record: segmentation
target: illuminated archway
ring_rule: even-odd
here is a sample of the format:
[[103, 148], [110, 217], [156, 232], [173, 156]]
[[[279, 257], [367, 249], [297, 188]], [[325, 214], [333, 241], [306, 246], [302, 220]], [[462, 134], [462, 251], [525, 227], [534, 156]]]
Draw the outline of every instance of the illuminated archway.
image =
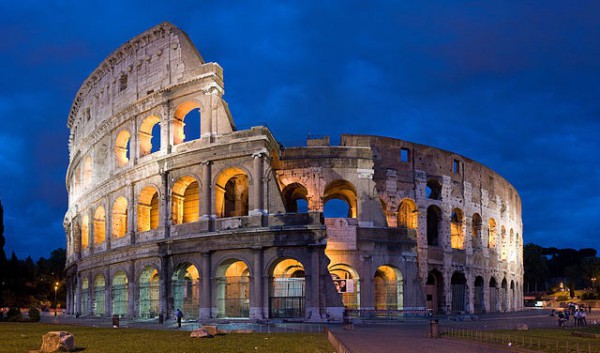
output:
[[337, 199], [342, 201], [346, 203], [348, 207], [348, 210], [346, 218], [357, 218], [358, 213], [357, 206], [357, 196], [355, 187], [348, 181], [339, 179], [331, 182], [326, 186], [323, 197], [323, 201], [325, 217], [328, 217], [326, 208], [329, 201]]
[[376, 310], [401, 310], [403, 307], [403, 278], [401, 272], [395, 268], [387, 265], [385, 266], [380, 266], [377, 270], [374, 277], [374, 292], [375, 306]]
[[216, 211], [218, 217], [234, 217], [247, 216], [249, 208], [248, 202], [248, 176], [242, 169], [236, 168], [228, 168], [220, 173], [216, 180]]
[[80, 313], [84, 315], [89, 315], [90, 291], [88, 277], [82, 279], [81, 283], [81, 296], [80, 294], [81, 300], [80, 309], [79, 313]]
[[93, 312], [95, 316], [104, 316], [105, 312], [105, 307], [106, 299], [105, 292], [106, 294], [105, 281], [105, 277], [101, 274], [99, 274], [94, 277], [93, 286], [93, 299], [94, 297], [93, 306]]
[[[197, 102], [186, 101], [178, 106], [175, 111], [173, 123], [173, 143], [176, 145], [192, 139], [191, 136], [186, 136], [186, 132], [189, 135], [193, 134], [193, 137], [200, 136], [201, 133], [200, 128], [200, 106]], [[187, 131], [186, 124], [196, 126], [198, 127], [197, 136], [195, 131]], [[190, 124], [184, 120], [196, 119], [197, 117], [198, 121]], [[198, 115], [196, 116], [192, 116], [190, 115]]]
[[500, 256], [501, 260], [506, 260], [507, 258], [507, 243], [506, 228], [503, 226], [501, 226], [500, 245]]
[[340, 293], [342, 297], [342, 301], [345, 308], [353, 310], [358, 310], [360, 307], [360, 279], [355, 269], [345, 264], [336, 264], [328, 266], [329, 271], [331, 275], [338, 293]]
[[489, 226], [488, 233], [488, 248], [496, 249], [497, 245], [497, 232], [496, 223], [494, 219], [490, 218], [488, 222], [488, 228]]
[[270, 274], [271, 278], [269, 290], [269, 317], [274, 318], [303, 318], [305, 315], [305, 273], [303, 265], [297, 259], [281, 259], [273, 268]]
[[181, 178], [174, 184], [172, 194], [172, 220], [173, 224], [179, 224], [195, 222], [199, 221], [199, 185], [196, 179], [189, 176], [185, 176]]
[[[139, 134], [139, 146], [140, 150], [139, 153], [141, 157], [148, 155], [159, 150], [161, 142], [160, 137], [160, 117], [152, 115], [145, 118], [142, 123], [140, 127]], [[157, 139], [154, 142], [153, 139]]]
[[248, 267], [243, 261], [232, 259], [221, 264], [217, 270], [217, 317], [223, 317], [240, 318], [249, 316], [250, 287], [249, 278], [249, 271]]
[[147, 231], [158, 228], [159, 224], [159, 201], [158, 192], [156, 188], [152, 186], [146, 186], [140, 193], [138, 204], [138, 218], [137, 223], [139, 232]]
[[84, 162], [83, 180], [84, 188], [86, 189], [90, 187], [92, 179], [92, 160], [90, 156], [87, 156]]
[[112, 314], [120, 317], [124, 317], [127, 315], [128, 297], [128, 282], [127, 275], [122, 271], [117, 271], [113, 277], [112, 282]]
[[400, 204], [398, 210], [398, 227], [402, 228], [413, 229], [418, 229], [418, 209], [414, 201], [410, 199], [403, 199]]
[[102, 244], [105, 240], [105, 229], [106, 221], [105, 212], [104, 208], [101, 206], [96, 209], [94, 216], [94, 245]]
[[306, 187], [299, 183], [291, 183], [284, 188], [282, 192], [282, 196], [285, 204], [286, 211], [289, 213], [304, 212], [308, 211], [307, 203], [308, 197], [308, 192]]
[[118, 166], [125, 166], [129, 162], [130, 156], [130, 139], [131, 135], [129, 131], [125, 130], [121, 130], [117, 136], [115, 143], [115, 155]]
[[118, 197], [113, 205], [112, 214], [112, 236], [115, 238], [120, 238], [126, 235], [127, 233], [128, 214], [127, 209], [128, 204], [127, 200], [123, 197]]
[[200, 278], [198, 269], [194, 265], [187, 263], [183, 263], [178, 266], [172, 277], [173, 310], [181, 309], [187, 319], [191, 319], [194, 320], [198, 318], [200, 303], [200, 291], [199, 284]]
[[454, 249], [465, 249], [465, 237], [463, 224], [464, 222], [464, 215], [461, 209], [457, 208], [452, 210], [450, 222], [450, 231], [451, 247]]
[[157, 317], [159, 312], [159, 296], [160, 292], [159, 285], [159, 275], [157, 270], [152, 266], [146, 266], [140, 276], [138, 285], [139, 287], [139, 299], [138, 303], [139, 311], [139, 317], [144, 318], [150, 318]]
[[82, 250], [88, 248], [89, 244], [89, 217], [86, 213], [82, 218], [81, 229], [81, 244]]

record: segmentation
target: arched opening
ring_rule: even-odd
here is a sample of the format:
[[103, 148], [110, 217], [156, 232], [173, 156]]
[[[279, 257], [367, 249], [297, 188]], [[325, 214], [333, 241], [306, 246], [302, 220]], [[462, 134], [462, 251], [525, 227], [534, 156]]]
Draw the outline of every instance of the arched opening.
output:
[[106, 221], [105, 212], [104, 208], [101, 206], [96, 209], [94, 216], [94, 245], [102, 244], [105, 240], [105, 229], [106, 229], [105, 225]]
[[497, 283], [494, 277], [490, 277], [489, 288], [489, 298], [490, 312], [497, 312], [499, 308], [498, 307], [498, 292]]
[[82, 249], [84, 249], [88, 248], [89, 244], [89, 218], [87, 214], [86, 214], [82, 217], [81, 230], [81, 245]]
[[128, 282], [127, 275], [122, 271], [117, 271], [113, 277], [112, 282], [112, 314], [120, 317], [124, 317], [127, 315], [128, 297]]
[[173, 123], [173, 141], [175, 145], [200, 138], [201, 135], [200, 126], [201, 115], [198, 103], [189, 101], [181, 104], [175, 111]]
[[[331, 182], [325, 187], [325, 191], [323, 196], [324, 212], [324, 216], [327, 218], [356, 218], [358, 213], [357, 210], [357, 201], [356, 190], [352, 184], [345, 180], [336, 180]], [[345, 216], [341, 213], [347, 210]], [[333, 200], [339, 200], [343, 202], [336, 201], [332, 202], [329, 202]]]
[[428, 246], [440, 246], [439, 235], [439, 229], [441, 218], [441, 210], [436, 206], [433, 205], [428, 207], [427, 212], [427, 242]]
[[144, 119], [140, 127], [139, 134], [139, 144], [140, 152], [139, 150], [140, 157], [145, 156], [160, 150], [161, 141], [160, 136], [160, 117], [152, 115], [154, 116], [149, 116]]
[[454, 272], [451, 278], [452, 296], [452, 303], [451, 307], [453, 312], [464, 312], [466, 308], [466, 280], [465, 276], [462, 272]]
[[179, 224], [195, 222], [199, 221], [199, 184], [193, 177], [185, 176], [181, 178], [174, 184], [172, 194], [172, 220], [173, 224]]
[[483, 240], [481, 235], [482, 225], [482, 221], [481, 217], [478, 213], [474, 213], [472, 217], [472, 225], [471, 229], [472, 239], [472, 247], [473, 249], [477, 249], [481, 248], [483, 244]]
[[195, 320], [198, 319], [200, 304], [200, 278], [198, 269], [193, 264], [185, 263], [178, 266], [172, 277], [173, 306], [173, 310], [181, 309], [187, 319]]
[[140, 193], [138, 204], [138, 231], [141, 232], [157, 229], [159, 224], [159, 201], [158, 192], [156, 188], [152, 186], [146, 186]]
[[478, 276], [475, 278], [474, 287], [474, 310], [476, 313], [480, 313], [485, 312], [484, 301], [485, 303], [484, 290], [484, 280], [482, 276]]
[[501, 284], [500, 296], [501, 296], [500, 300], [502, 308], [503, 313], [504, 312], [508, 311], [508, 297], [507, 299], [508, 289], [507, 282], [506, 278], [504, 278]]
[[112, 215], [112, 232], [113, 238], [121, 238], [127, 234], [127, 226], [128, 220], [127, 211], [128, 201], [123, 197], [118, 197], [113, 206]]
[[427, 279], [425, 291], [426, 291], [426, 301], [427, 309], [431, 310], [433, 314], [444, 311], [444, 302], [445, 298], [444, 293], [444, 280], [442, 275], [438, 270], [433, 270], [429, 272]]
[[418, 227], [418, 210], [417, 206], [413, 200], [407, 199], [403, 199], [400, 204], [398, 210], [398, 227], [416, 230]]
[[90, 295], [89, 282], [87, 278], [83, 278], [81, 286], [81, 301], [79, 314], [80, 313], [84, 315], [89, 315], [89, 307]]
[[86, 189], [90, 187], [92, 179], [92, 160], [90, 156], [89, 156], [85, 158], [84, 165], [83, 180], [84, 188]]
[[249, 316], [249, 302], [250, 298], [249, 275], [249, 270], [247, 266], [243, 261], [237, 260], [231, 260], [221, 264], [217, 270], [217, 317], [221, 317], [240, 318]]
[[281, 259], [273, 268], [271, 272], [271, 278], [269, 292], [269, 318], [305, 318], [305, 273], [303, 265], [298, 261], [294, 259]]
[[509, 310], [513, 311], [516, 307], [515, 292], [515, 284], [513, 280], [511, 280], [510, 285], [510, 306]]
[[238, 168], [228, 168], [222, 172], [216, 180], [216, 209], [218, 217], [234, 217], [247, 216], [249, 208], [248, 195], [249, 190], [248, 184], [249, 182], [247, 174], [242, 170]]
[[507, 258], [507, 242], [506, 229], [503, 225], [501, 228], [500, 243], [500, 254], [501, 260], [506, 260]]
[[118, 167], [119, 166], [125, 166], [129, 162], [130, 156], [130, 139], [131, 135], [129, 131], [125, 130], [121, 130], [117, 136], [115, 143], [115, 154]]
[[429, 179], [427, 182], [425, 190], [426, 197], [430, 199], [436, 200], [440, 200], [441, 196], [442, 186], [440, 182], [434, 179]]
[[489, 226], [488, 233], [488, 248], [491, 248], [495, 249], [497, 245], [497, 232], [496, 223], [494, 219], [490, 218], [488, 222], [488, 228]]
[[93, 306], [93, 312], [95, 316], [105, 316], [105, 299], [106, 301], [105, 295], [106, 291], [105, 284], [105, 277], [101, 274], [99, 274], [94, 277], [93, 286], [93, 299], [94, 297]]
[[282, 192], [283, 199], [285, 203], [285, 208], [288, 213], [304, 213], [308, 212], [308, 201], [307, 203], [308, 193], [307, 188], [298, 183], [291, 183], [284, 188]]
[[377, 270], [374, 277], [374, 288], [375, 310], [401, 310], [403, 307], [403, 278], [401, 272], [395, 268], [385, 265], [387, 266], [380, 266]]
[[329, 265], [329, 270], [337, 290], [341, 295], [343, 304], [346, 309], [357, 310], [360, 308], [360, 283], [358, 274], [355, 269], [347, 265], [341, 264]]
[[461, 249], [461, 250], [465, 248], [465, 237], [463, 224], [464, 222], [464, 215], [461, 209], [456, 208], [452, 210], [450, 221], [450, 229], [451, 247], [454, 249]]
[[157, 270], [152, 266], [146, 266], [139, 277], [139, 299], [138, 303], [139, 309], [139, 318], [153, 318], [158, 316], [159, 310], [159, 296], [160, 292], [159, 285], [159, 275]]

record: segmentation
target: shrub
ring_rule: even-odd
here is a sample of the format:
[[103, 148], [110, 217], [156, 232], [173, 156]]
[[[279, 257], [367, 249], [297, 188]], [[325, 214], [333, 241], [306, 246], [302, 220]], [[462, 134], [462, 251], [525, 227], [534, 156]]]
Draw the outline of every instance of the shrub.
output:
[[36, 322], [40, 321], [40, 311], [35, 307], [31, 307], [28, 312], [29, 320], [31, 322]]
[[20, 308], [12, 307], [7, 312], [6, 320], [11, 322], [20, 321], [22, 320], [22, 315], [19, 309]]
[[556, 300], [559, 301], [566, 301], [568, 300], [568, 296], [566, 295], [561, 295], [557, 296]]

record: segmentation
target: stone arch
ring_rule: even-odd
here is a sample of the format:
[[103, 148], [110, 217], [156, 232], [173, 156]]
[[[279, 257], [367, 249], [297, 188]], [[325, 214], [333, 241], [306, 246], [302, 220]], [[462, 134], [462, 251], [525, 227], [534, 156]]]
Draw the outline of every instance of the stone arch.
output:
[[183, 262], [178, 265], [173, 273], [172, 278], [173, 312], [177, 309], [181, 309], [187, 319], [197, 320], [198, 318], [200, 305], [200, 273], [197, 267], [193, 264], [189, 262]]
[[199, 221], [199, 184], [197, 180], [190, 176], [184, 176], [175, 182], [172, 188], [172, 224], [179, 224], [195, 222]]
[[249, 173], [238, 167], [230, 167], [221, 171], [215, 181], [216, 211], [218, 217], [234, 217], [247, 216], [249, 209]]
[[143, 188], [139, 196], [137, 210], [138, 208], [137, 221], [138, 231], [141, 232], [157, 229], [160, 223], [160, 199], [158, 190], [155, 186], [151, 185]]
[[434, 205], [430, 205], [427, 210], [427, 245], [436, 247], [441, 245], [440, 238], [440, 234], [441, 212], [440, 208]]
[[90, 156], [87, 156], [84, 161], [83, 180], [83, 184], [85, 189], [87, 189], [91, 186], [92, 178], [92, 160]]
[[430, 199], [437, 200], [441, 200], [442, 196], [442, 184], [437, 180], [432, 178], [427, 181], [425, 191], [426, 195], [425, 196]]
[[306, 291], [305, 268], [301, 262], [293, 258], [287, 258], [279, 258], [272, 264], [269, 273], [270, 278], [269, 289], [269, 318], [305, 318], [305, 295]]
[[459, 271], [455, 271], [452, 275], [451, 280], [452, 297], [452, 301], [451, 308], [452, 312], [464, 312], [469, 310], [466, 310], [467, 284], [466, 278], [463, 272]]
[[89, 311], [90, 295], [91, 295], [90, 288], [89, 280], [88, 280], [87, 276], [83, 276], [83, 278], [81, 281], [80, 305], [79, 312], [80, 313], [84, 315], [89, 315]]
[[507, 258], [507, 242], [506, 229], [504, 225], [502, 227], [501, 225], [500, 245], [500, 256], [501, 260], [506, 260]]
[[515, 293], [515, 284], [514, 280], [511, 280], [510, 283], [510, 291], [509, 310], [514, 310], [516, 306]]
[[[306, 187], [298, 182], [294, 182], [289, 184], [283, 189], [282, 194], [286, 211], [287, 213], [308, 212], [308, 191]], [[302, 199], [306, 204], [306, 209], [304, 209], [303, 204], [298, 203]]]
[[230, 258], [222, 262], [217, 268], [216, 273], [217, 291], [216, 295], [217, 317], [220, 318], [224, 317], [243, 318], [249, 317], [250, 289], [250, 271], [249, 267], [245, 261], [234, 258]]
[[327, 184], [323, 196], [323, 212], [327, 203], [331, 200], [336, 199], [344, 201], [348, 206], [348, 214], [346, 218], [357, 218], [358, 213], [357, 206], [357, 195], [356, 188], [349, 182], [345, 180], [341, 179], [337, 179]]
[[411, 199], [405, 198], [401, 202], [398, 208], [398, 227], [402, 228], [413, 229], [415, 230], [418, 229], [418, 208], [415, 202]]
[[115, 142], [115, 156], [117, 165], [121, 167], [127, 165], [130, 159], [130, 143], [131, 133], [126, 129], [120, 131], [117, 135]]
[[89, 244], [89, 217], [87, 213], [83, 215], [81, 225], [81, 249], [83, 250], [88, 248]]
[[472, 248], [475, 249], [479, 249], [483, 246], [482, 229], [482, 220], [481, 216], [477, 213], [474, 213], [472, 217], [471, 231], [472, 237]]
[[98, 274], [94, 276], [93, 283], [93, 310], [94, 316], [105, 316], [106, 294], [105, 296], [106, 290], [106, 282], [103, 274]]
[[121, 238], [127, 234], [128, 216], [128, 202], [126, 198], [121, 196], [116, 199], [113, 205], [112, 212], [112, 234], [113, 238]]
[[[138, 133], [139, 147], [139, 153], [141, 157], [148, 155], [159, 150], [161, 146], [160, 132], [161, 126], [161, 120], [158, 116], [154, 115], [150, 115], [145, 118], [142, 122]], [[153, 141], [154, 138], [158, 138], [158, 141]], [[158, 133], [155, 131], [158, 126]]]
[[400, 270], [390, 265], [384, 265], [378, 267], [374, 275], [374, 303], [376, 310], [402, 310], [403, 306], [403, 276]]
[[501, 284], [500, 296], [501, 308], [503, 312], [509, 311], [508, 310], [508, 286], [506, 278], [504, 278]]
[[[360, 278], [357, 271], [349, 265], [340, 263], [341, 264], [330, 264], [328, 268], [334, 282], [336, 288], [341, 295], [343, 304], [346, 309], [355, 310], [360, 309]], [[342, 281], [344, 281], [345, 286], [342, 286]]]
[[122, 270], [118, 270], [112, 277], [111, 286], [112, 284], [112, 314], [121, 317], [125, 317], [127, 314], [129, 296], [128, 289], [128, 283], [129, 281], [126, 272]]
[[451, 247], [454, 249], [461, 249], [461, 250], [465, 248], [465, 243], [464, 220], [464, 215], [463, 211], [459, 208], [453, 208], [450, 219], [450, 233]]
[[425, 291], [426, 293], [426, 301], [427, 309], [431, 310], [433, 314], [435, 314], [440, 311], [444, 312], [445, 299], [444, 282], [444, 278], [442, 274], [436, 269], [432, 269], [434, 270], [429, 271], [426, 283]]
[[[176, 145], [190, 140], [186, 139], [185, 128], [185, 120], [189, 113], [193, 111], [198, 111], [199, 115], [198, 119], [201, 119], [201, 106], [199, 102], [193, 101], [186, 101], [180, 104], [179, 104], [175, 111], [174, 115], [173, 124], [173, 144]], [[198, 131], [198, 135], [201, 136], [202, 130]], [[200, 128], [200, 122], [197, 123], [199, 130]]]
[[474, 311], [477, 313], [485, 312], [485, 301], [484, 280], [482, 276], [476, 276], [474, 283]]
[[157, 268], [152, 265], [146, 265], [141, 272], [139, 276], [138, 283], [139, 294], [138, 299], [138, 316], [141, 318], [153, 318], [158, 316], [159, 312], [159, 308], [160, 288], [159, 284], [160, 276]]
[[490, 279], [489, 284], [489, 304], [490, 306], [489, 311], [492, 312], [497, 312], [499, 309], [499, 292], [496, 279], [492, 276]]
[[494, 218], [490, 218], [488, 222], [488, 248], [496, 249], [497, 245], [497, 227], [496, 222]]
[[103, 206], [98, 206], [94, 214], [94, 230], [93, 234], [94, 238], [94, 245], [102, 244], [105, 240], [106, 222], [106, 218], [105, 211]]

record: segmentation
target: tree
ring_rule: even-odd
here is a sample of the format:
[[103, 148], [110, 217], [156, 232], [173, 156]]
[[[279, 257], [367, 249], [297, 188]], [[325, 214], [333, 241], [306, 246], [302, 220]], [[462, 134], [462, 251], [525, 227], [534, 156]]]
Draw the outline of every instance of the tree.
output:
[[523, 254], [524, 268], [525, 269], [524, 276], [525, 282], [527, 287], [527, 291], [533, 290], [536, 291], [546, 289], [546, 285], [549, 273], [547, 260], [544, 254], [544, 248], [535, 244], [529, 243], [524, 246]]

